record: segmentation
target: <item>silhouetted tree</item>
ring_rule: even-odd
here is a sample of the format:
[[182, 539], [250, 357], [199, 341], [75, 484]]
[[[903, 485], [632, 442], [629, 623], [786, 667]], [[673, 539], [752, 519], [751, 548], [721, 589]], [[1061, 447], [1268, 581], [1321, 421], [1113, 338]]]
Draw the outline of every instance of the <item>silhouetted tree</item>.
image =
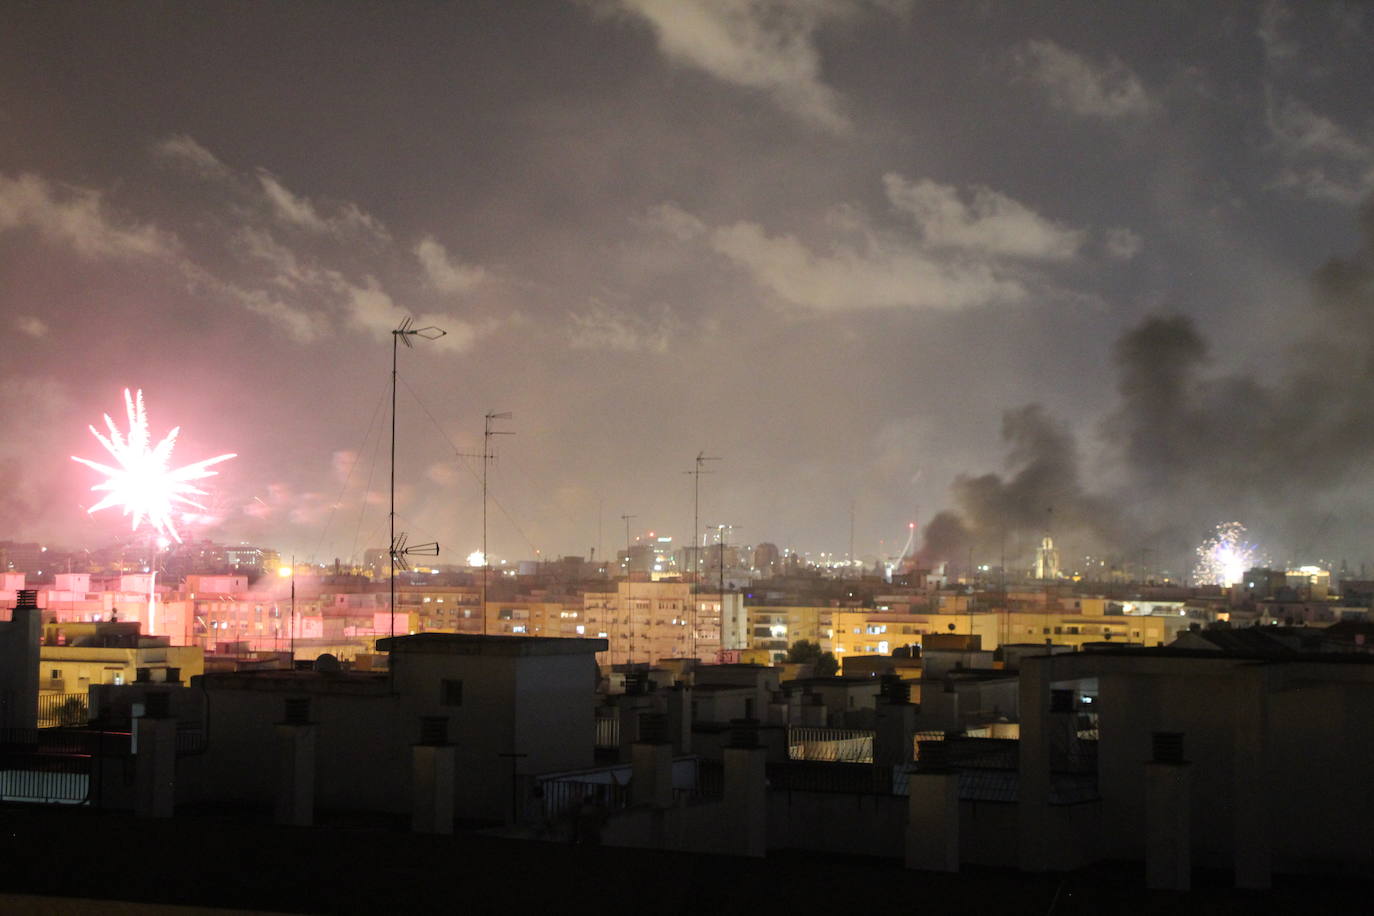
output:
[[785, 661], [791, 663], [809, 663], [813, 665], [814, 675], [820, 677], [834, 676], [839, 669], [839, 664], [832, 652], [823, 652], [819, 644], [803, 639], [795, 642], [788, 650]]

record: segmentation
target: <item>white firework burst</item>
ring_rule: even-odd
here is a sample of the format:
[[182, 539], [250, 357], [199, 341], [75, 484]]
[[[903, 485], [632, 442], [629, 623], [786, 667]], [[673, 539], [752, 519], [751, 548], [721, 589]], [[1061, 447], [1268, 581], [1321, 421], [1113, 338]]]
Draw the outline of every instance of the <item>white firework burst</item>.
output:
[[1196, 549], [1198, 561], [1194, 571], [1195, 584], [1227, 587], [1241, 581], [1246, 571], [1262, 561], [1254, 545], [1245, 541], [1246, 527], [1238, 522], [1228, 522], [1216, 526], [1214, 533]]
[[235, 457], [234, 453], [224, 454], [175, 469], [169, 468], [170, 457], [181, 427], [174, 427], [157, 445], [152, 445], [141, 389], [134, 396], [125, 388], [124, 395], [128, 420], [128, 433], [123, 435], [108, 414], [104, 415], [108, 436], [91, 426], [92, 433], [116, 462], [115, 467], [72, 455], [72, 459], [105, 475], [105, 479], [90, 489], [106, 494], [86, 511], [93, 513], [112, 506], [122, 506], [124, 516], [132, 516], [131, 530], [135, 531], [145, 519], [160, 535], [182, 541], [171, 515], [178, 506], [205, 508], [192, 497], [208, 495], [191, 482], [218, 474], [209, 467]]

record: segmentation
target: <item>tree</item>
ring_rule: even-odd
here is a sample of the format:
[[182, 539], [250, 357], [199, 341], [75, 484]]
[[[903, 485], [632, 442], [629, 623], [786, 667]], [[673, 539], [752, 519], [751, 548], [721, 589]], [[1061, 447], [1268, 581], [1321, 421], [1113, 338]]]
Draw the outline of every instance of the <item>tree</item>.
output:
[[87, 720], [87, 703], [85, 697], [75, 696], [70, 696], [57, 709], [56, 713], [59, 725], [67, 727], [86, 725]]
[[784, 660], [789, 663], [809, 663], [813, 665], [814, 676], [827, 677], [835, 675], [839, 668], [839, 664], [832, 652], [823, 652], [819, 644], [803, 639], [795, 642], [789, 649]]

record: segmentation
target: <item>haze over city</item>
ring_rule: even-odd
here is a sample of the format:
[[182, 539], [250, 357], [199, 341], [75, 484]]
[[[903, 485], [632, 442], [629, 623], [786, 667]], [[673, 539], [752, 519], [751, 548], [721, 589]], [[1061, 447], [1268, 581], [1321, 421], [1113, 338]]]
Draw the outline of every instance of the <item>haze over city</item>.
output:
[[1276, 563], [1370, 561], [1371, 317], [1374, 312], [1374, 133], [1361, 87], [1374, 85], [1370, 13], [1358, 4], [1223, 3], [1180, 6], [905, 2], [588, 2], [346, 5], [8, 4], [0, 20], [0, 311], [8, 352], [0, 371], [0, 511], [9, 537], [92, 547], [130, 536], [117, 509], [88, 515], [98, 477], [68, 457], [102, 458], [87, 425], [123, 419], [123, 389], [143, 389], [154, 442], [177, 425], [180, 464], [236, 452], [206, 484], [209, 511], [182, 535], [258, 543], [320, 563], [385, 545], [391, 331], [408, 317], [447, 334], [399, 353], [397, 524], [456, 564], [482, 545], [477, 460], [485, 411], [511, 412], [492, 467], [491, 556], [614, 555], [625, 525], [690, 539], [694, 456], [720, 456], [701, 483], [701, 523], [736, 525], [740, 541], [846, 555], [868, 557], [897, 555], [915, 519], [931, 561], [1006, 558], [1023, 566], [1046, 529], [1069, 554], [1100, 553], [1178, 569], [1216, 525], [1236, 520]]

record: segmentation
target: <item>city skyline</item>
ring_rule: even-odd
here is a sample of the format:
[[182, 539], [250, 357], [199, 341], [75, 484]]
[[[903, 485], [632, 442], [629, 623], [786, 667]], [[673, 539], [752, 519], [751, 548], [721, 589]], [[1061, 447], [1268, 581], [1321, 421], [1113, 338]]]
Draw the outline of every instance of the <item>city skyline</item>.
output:
[[397, 531], [440, 543], [450, 564], [480, 547], [480, 464], [484, 412], [513, 413], [491, 471], [493, 556], [616, 555], [628, 513], [682, 539], [692, 525], [694, 456], [720, 456], [701, 480], [701, 524], [736, 524], [741, 540], [822, 554], [896, 555], [914, 518], [935, 560], [1030, 552], [1046, 530], [1070, 552], [1183, 559], [1220, 524], [1238, 520], [1275, 561], [1370, 561], [1368, 306], [1374, 298], [1374, 163], [1374, 132], [1352, 86], [1374, 84], [1370, 17], [1356, 5], [1267, 3], [1142, 10], [995, 3], [947, 8], [908, 2], [678, 4], [549, 1], [520, 4], [108, 8], [97, 4], [13, 6], [0, 16], [0, 322], [13, 351], [0, 372], [0, 537], [101, 544], [129, 526], [116, 512], [89, 517], [91, 475], [66, 457], [88, 453], [88, 425], [117, 410], [123, 388], [146, 392], [156, 441], [178, 424], [186, 460], [237, 452], [212, 483], [206, 522], [182, 535], [258, 543], [319, 563], [385, 544], [390, 332], [409, 316], [448, 333], [399, 354]]

